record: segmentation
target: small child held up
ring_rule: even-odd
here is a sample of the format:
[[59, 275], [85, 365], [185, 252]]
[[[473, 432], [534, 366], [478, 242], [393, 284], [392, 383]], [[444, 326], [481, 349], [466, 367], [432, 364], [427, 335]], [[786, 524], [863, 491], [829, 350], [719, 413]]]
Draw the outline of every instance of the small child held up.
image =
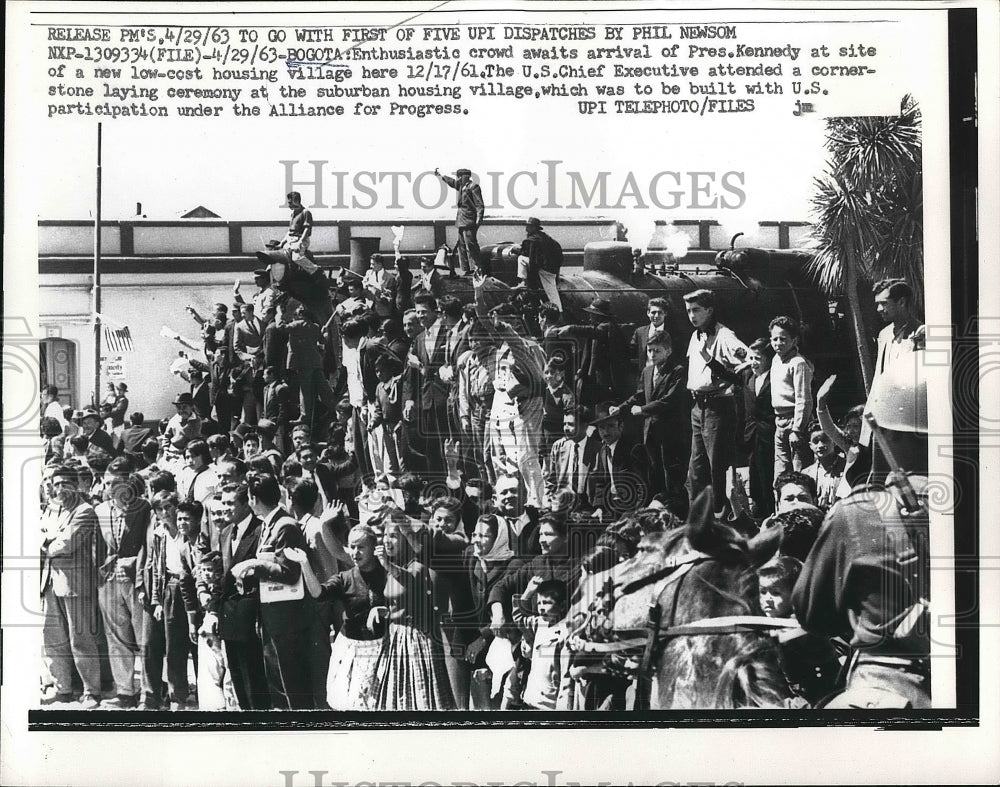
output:
[[[807, 633], [799, 628], [792, 628], [778, 633], [779, 661], [789, 686], [796, 696], [813, 705], [834, 691], [841, 664], [837, 651], [829, 638]], [[803, 565], [799, 559], [782, 555], [778, 555], [758, 569], [759, 596], [761, 611], [769, 618], [793, 618], [792, 592]]]
[[[515, 623], [523, 634], [522, 652], [526, 651], [531, 661], [522, 696], [523, 703], [529, 709], [554, 710], [562, 675], [566, 668], [564, 644], [568, 631], [564, 619], [567, 609], [567, 591], [565, 582], [553, 579], [543, 582], [538, 576], [529, 581], [524, 593], [515, 602], [512, 613]], [[532, 601], [537, 609], [537, 615], [532, 608]]]

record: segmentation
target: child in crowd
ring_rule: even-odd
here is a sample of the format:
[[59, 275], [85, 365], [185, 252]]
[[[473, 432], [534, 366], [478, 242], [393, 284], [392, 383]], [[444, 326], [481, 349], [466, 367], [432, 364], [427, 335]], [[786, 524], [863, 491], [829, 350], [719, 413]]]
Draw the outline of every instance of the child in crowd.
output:
[[400, 393], [402, 366], [398, 360], [387, 355], [380, 355], [375, 362], [375, 369], [378, 380], [372, 418], [368, 425], [369, 432], [380, 434], [381, 450], [378, 454], [381, 474], [393, 481], [406, 471], [405, 455], [406, 451], [405, 433], [402, 424], [402, 403]]
[[[566, 583], [555, 579], [544, 581], [536, 576], [530, 580], [525, 590], [515, 602], [512, 612], [515, 623], [522, 633], [522, 654], [529, 658], [531, 662], [522, 697], [524, 705], [529, 709], [554, 710], [562, 674], [566, 665], [564, 645], [568, 629], [563, 619], [567, 610]], [[532, 601], [537, 609], [537, 615], [532, 608]]]
[[542, 420], [543, 438], [539, 453], [542, 460], [549, 452], [554, 442], [562, 437], [564, 417], [575, 412], [576, 403], [574, 395], [565, 382], [565, 367], [561, 359], [549, 359], [544, 366], [544, 376], [546, 387], [543, 396], [543, 415]]
[[771, 365], [770, 378], [772, 402], [775, 415], [775, 438], [774, 473], [775, 477], [789, 469], [800, 470], [810, 462], [807, 440], [807, 429], [811, 418], [813, 405], [811, 387], [813, 371], [812, 364], [803, 357], [799, 351], [800, 328], [796, 321], [785, 315], [772, 320], [769, 327], [771, 346], [775, 353]]
[[830, 437], [822, 428], [815, 428], [810, 433], [810, 448], [815, 458], [814, 463], [803, 469], [803, 474], [812, 478], [816, 485], [817, 491], [816, 503], [820, 508], [827, 509], [836, 501], [838, 488], [842, 480], [845, 464], [843, 455], [836, 450]]
[[[797, 627], [792, 627], [778, 634], [780, 664], [790, 688], [800, 700], [812, 705], [834, 691], [841, 664], [837, 651], [828, 638], [806, 633]], [[793, 618], [792, 591], [803, 565], [801, 560], [780, 554], [757, 570], [761, 611], [768, 617], [775, 618]]]

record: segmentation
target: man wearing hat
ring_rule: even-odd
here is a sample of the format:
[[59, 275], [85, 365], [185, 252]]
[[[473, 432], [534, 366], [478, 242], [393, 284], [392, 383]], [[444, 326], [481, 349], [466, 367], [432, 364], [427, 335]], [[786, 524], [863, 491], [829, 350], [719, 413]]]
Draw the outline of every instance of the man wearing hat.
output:
[[189, 442], [201, 437], [201, 421], [194, 412], [194, 401], [190, 393], [184, 392], [177, 395], [173, 402], [177, 412], [169, 419], [163, 435], [169, 445], [179, 452], [183, 452]]
[[89, 406], [82, 411], [81, 418], [81, 424], [83, 433], [89, 440], [88, 450], [95, 448], [103, 450], [111, 457], [117, 453], [114, 447], [114, 441], [111, 435], [102, 428], [102, 417], [95, 408]]
[[601, 402], [595, 406], [595, 418], [591, 423], [596, 429], [602, 441], [587, 478], [586, 488], [589, 500], [595, 509], [600, 509], [605, 519], [617, 519], [620, 515], [636, 510], [646, 503], [648, 495], [648, 461], [643, 446], [633, 438], [623, 435], [623, 416], [613, 402]]
[[83, 499], [79, 490], [77, 468], [64, 464], [53, 471], [52, 480], [55, 496], [44, 513], [41, 522], [42, 539], [41, 556], [42, 560], [41, 593], [44, 613], [43, 634], [44, 661], [54, 680], [56, 694], [53, 701], [66, 703], [74, 698], [73, 683], [74, 671], [81, 676], [84, 692], [82, 703], [85, 708], [98, 708], [101, 700], [101, 682], [97, 627], [99, 611], [97, 597], [98, 521], [94, 508]]
[[807, 633], [840, 637], [850, 642], [852, 653], [845, 691], [825, 707], [835, 708], [930, 708], [930, 593], [927, 491], [927, 368], [924, 351], [918, 349], [894, 360], [872, 386], [865, 413], [881, 451], [895, 471], [885, 485], [859, 485], [831, 508], [794, 587], [792, 600], [796, 616]]
[[435, 167], [435, 175], [458, 192], [456, 221], [458, 232], [458, 247], [461, 275], [479, 267], [479, 258], [480, 250], [477, 238], [478, 227], [482, 224], [484, 216], [484, 203], [480, 186], [471, 180], [471, 170], [464, 168], [457, 169], [455, 179], [440, 174]]
[[628, 350], [626, 340], [614, 317], [610, 301], [606, 298], [598, 296], [584, 310], [590, 317], [590, 325], [570, 324], [552, 328], [549, 334], [554, 337], [570, 336], [589, 340], [580, 356], [579, 366], [575, 375], [579, 383], [578, 399], [582, 405], [592, 405], [607, 398], [624, 396], [628, 387]]
[[518, 276], [524, 286], [533, 289], [543, 289], [548, 299], [562, 311], [562, 307], [557, 285], [557, 279], [563, 260], [563, 252], [560, 244], [543, 231], [539, 219], [531, 216], [525, 224], [526, 238], [515, 250], [518, 255]]

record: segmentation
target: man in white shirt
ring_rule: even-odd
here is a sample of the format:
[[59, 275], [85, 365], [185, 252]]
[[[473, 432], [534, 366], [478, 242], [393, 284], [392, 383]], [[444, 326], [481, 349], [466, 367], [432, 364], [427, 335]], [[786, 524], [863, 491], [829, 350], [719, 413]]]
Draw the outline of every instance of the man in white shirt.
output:
[[876, 361], [874, 372], [873, 381], [885, 372], [886, 368], [903, 354], [914, 351], [914, 338], [923, 327], [912, 312], [913, 292], [908, 283], [901, 279], [886, 279], [877, 283], [874, 288], [876, 309], [881, 319], [887, 323], [878, 336]]
[[58, 386], [50, 385], [45, 387], [42, 392], [43, 403], [44, 407], [42, 417], [52, 417], [58, 422], [64, 434], [66, 431], [66, 421], [64, 416], [63, 409], [58, 400]]
[[727, 471], [735, 462], [737, 415], [733, 387], [740, 380], [735, 370], [746, 358], [747, 348], [730, 329], [718, 322], [715, 313], [715, 297], [712, 291], [701, 289], [684, 296], [687, 315], [695, 330], [690, 339], [688, 350], [688, 388], [694, 400], [692, 411], [692, 444], [687, 483], [690, 500], [694, 500], [707, 485], [712, 484], [718, 514], [728, 508]]

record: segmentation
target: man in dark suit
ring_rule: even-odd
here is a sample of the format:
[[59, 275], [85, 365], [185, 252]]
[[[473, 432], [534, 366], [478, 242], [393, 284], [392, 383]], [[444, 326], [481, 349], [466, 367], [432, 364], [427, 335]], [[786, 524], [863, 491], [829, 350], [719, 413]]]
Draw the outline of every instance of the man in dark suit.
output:
[[264, 670], [263, 648], [257, 630], [260, 603], [258, 581], [250, 575], [238, 582], [231, 572], [232, 567], [256, 556], [259, 544], [262, 522], [251, 510], [246, 486], [228, 486], [222, 492], [221, 505], [228, 515], [229, 525], [221, 532], [220, 541], [223, 564], [223, 575], [219, 596], [210, 603], [203, 627], [208, 635], [221, 637], [224, 643], [228, 665], [239, 704], [242, 709], [266, 710], [271, 708], [268, 685]]
[[254, 304], [246, 303], [241, 306], [242, 319], [235, 323], [233, 334], [234, 350], [245, 361], [253, 361], [259, 364], [263, 354], [264, 323], [254, 312]]
[[749, 491], [756, 508], [754, 516], [760, 520], [775, 513], [774, 476], [774, 466], [775, 416], [771, 397], [770, 378], [770, 366], [774, 353], [767, 339], [759, 338], [748, 346], [747, 362], [749, 366], [739, 373], [742, 380], [742, 404], [744, 428], [741, 443], [749, 468]]
[[288, 323], [278, 322], [278, 328], [288, 341], [288, 359], [287, 368], [295, 373], [300, 393], [300, 408], [303, 421], [309, 426], [314, 434], [323, 431], [315, 418], [315, 405], [318, 397], [329, 414], [335, 412], [337, 400], [324, 373], [323, 362], [324, 339], [320, 327], [315, 321], [315, 315], [309, 310], [301, 306], [296, 310], [295, 319]]
[[424, 444], [429, 469], [439, 470], [444, 467], [443, 441], [448, 435], [447, 403], [449, 386], [440, 379], [439, 371], [446, 361], [447, 331], [439, 317], [436, 299], [427, 292], [415, 297], [416, 310], [424, 330], [414, 341], [407, 359], [408, 366], [415, 374], [403, 376], [404, 419], [416, 425], [409, 430]]
[[685, 481], [689, 458], [690, 397], [686, 388], [686, 372], [683, 366], [673, 361], [671, 337], [666, 332], [658, 332], [649, 339], [646, 347], [649, 364], [643, 368], [638, 391], [618, 407], [611, 408], [612, 415], [622, 411], [643, 419], [643, 443], [649, 462], [650, 495], [664, 494], [671, 511], [681, 518], [685, 517], [688, 509]]
[[455, 179], [439, 174], [437, 167], [434, 174], [458, 192], [456, 225], [458, 230], [458, 242], [459, 262], [462, 276], [472, 270], [478, 271], [480, 250], [477, 238], [478, 227], [483, 223], [485, 208], [480, 186], [471, 180], [472, 171], [464, 167], [456, 170]]
[[611, 413], [613, 402], [598, 403], [595, 409], [596, 418], [592, 423], [597, 429], [602, 442], [587, 480], [588, 499], [595, 509], [600, 509], [604, 520], [615, 520], [621, 515], [644, 505], [648, 500], [648, 463], [644, 449], [637, 441], [623, 434], [623, 421], [620, 412]]
[[255, 515], [261, 518], [260, 540], [255, 555], [234, 565], [230, 572], [237, 582], [256, 581], [260, 586], [260, 617], [265, 673], [273, 707], [283, 709], [311, 709], [317, 707], [314, 692], [314, 646], [321, 645], [313, 639], [319, 632], [311, 616], [316, 612], [311, 600], [305, 598], [300, 565], [282, 554], [285, 549], [307, 550], [305, 537], [297, 521], [280, 507], [280, 490], [276, 477], [268, 474], [248, 476], [251, 506]]
[[77, 468], [64, 465], [53, 471], [52, 480], [55, 496], [42, 517], [42, 559], [41, 592], [44, 612], [43, 633], [44, 660], [55, 682], [55, 701], [68, 702], [74, 698], [73, 684], [74, 672], [80, 674], [83, 684], [82, 706], [89, 709], [99, 707], [101, 699], [101, 682], [98, 639], [97, 567], [103, 560], [97, 517], [93, 507], [84, 500], [78, 488]]
[[276, 439], [276, 446], [284, 456], [290, 451], [289, 424], [297, 415], [297, 407], [292, 397], [292, 391], [288, 384], [280, 379], [280, 368], [273, 366], [267, 366], [264, 371], [264, 418], [273, 422], [277, 426]]

